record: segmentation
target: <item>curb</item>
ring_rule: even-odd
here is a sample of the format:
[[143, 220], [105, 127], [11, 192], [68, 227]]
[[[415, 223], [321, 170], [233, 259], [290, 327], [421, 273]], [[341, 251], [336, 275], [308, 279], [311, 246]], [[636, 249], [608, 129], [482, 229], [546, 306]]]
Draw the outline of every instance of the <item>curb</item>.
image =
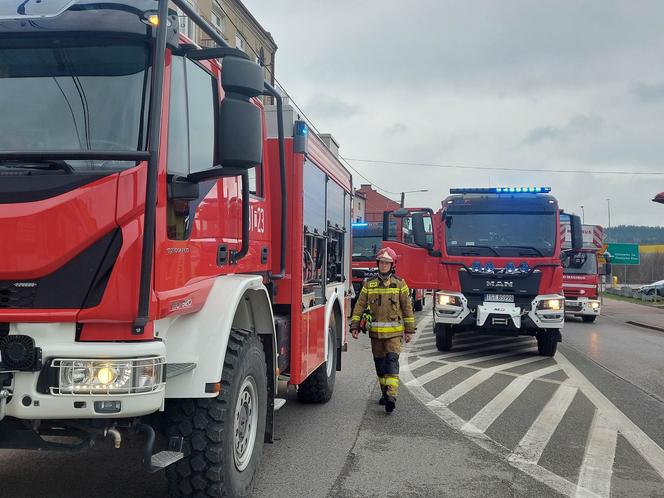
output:
[[632, 321], [626, 321], [626, 323], [632, 325], [640, 327], [657, 331], [664, 332], [664, 327], [661, 327], [644, 323]]

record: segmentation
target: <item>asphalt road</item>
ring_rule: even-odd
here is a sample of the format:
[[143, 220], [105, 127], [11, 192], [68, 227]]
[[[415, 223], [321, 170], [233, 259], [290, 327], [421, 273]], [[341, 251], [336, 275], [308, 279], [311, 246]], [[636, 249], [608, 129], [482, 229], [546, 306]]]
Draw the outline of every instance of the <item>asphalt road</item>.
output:
[[[298, 404], [292, 391], [285, 406], [277, 414], [275, 444], [266, 446], [255, 488], [255, 497], [483, 496], [664, 496], [664, 389], [661, 384], [664, 353], [664, 333], [631, 326], [612, 316], [602, 317], [594, 324], [569, 321], [564, 329], [565, 341], [554, 359], [538, 357], [534, 339], [489, 338], [467, 333], [456, 337], [452, 353], [438, 353], [432, 336], [430, 313], [421, 312], [417, 340], [402, 355], [402, 390], [395, 413], [387, 416], [376, 402], [378, 397], [367, 337], [351, 342], [330, 403], [320, 406]], [[73, 454], [0, 451], [0, 497], [166, 497], [165, 476], [144, 474], [140, 467], [139, 441], [131, 442], [118, 451], [103, 443], [86, 452]]]

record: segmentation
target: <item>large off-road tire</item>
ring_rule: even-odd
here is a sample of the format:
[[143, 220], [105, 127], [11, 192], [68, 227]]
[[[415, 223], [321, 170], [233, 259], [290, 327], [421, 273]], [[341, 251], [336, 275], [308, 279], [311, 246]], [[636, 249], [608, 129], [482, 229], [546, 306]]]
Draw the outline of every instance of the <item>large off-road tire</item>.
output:
[[267, 411], [267, 383], [265, 355], [260, 339], [252, 332], [241, 330], [233, 330], [230, 337], [222, 374], [220, 394], [216, 398], [170, 400], [167, 408], [168, 436], [184, 436], [184, 458], [179, 462], [167, 468], [170, 496], [175, 497], [245, 497], [251, 494], [254, 476], [259, 465], [263, 446]]
[[552, 357], [556, 354], [558, 342], [556, 337], [552, 331], [548, 332], [539, 332], [537, 335], [537, 339], [538, 351], [540, 355]]
[[595, 322], [596, 318], [596, 316], [594, 315], [583, 315], [582, 318], [583, 322], [587, 323], [591, 323]]
[[315, 370], [303, 383], [299, 385], [297, 393], [299, 401], [306, 403], [326, 403], [331, 399], [333, 392], [336, 374], [337, 346], [337, 336], [336, 321], [334, 313], [332, 313], [328, 327], [328, 352], [326, 361]]
[[441, 324], [436, 324], [434, 330], [435, 335], [436, 339], [436, 346], [439, 351], [449, 351], [452, 349], [452, 345], [453, 331], [449, 325]]

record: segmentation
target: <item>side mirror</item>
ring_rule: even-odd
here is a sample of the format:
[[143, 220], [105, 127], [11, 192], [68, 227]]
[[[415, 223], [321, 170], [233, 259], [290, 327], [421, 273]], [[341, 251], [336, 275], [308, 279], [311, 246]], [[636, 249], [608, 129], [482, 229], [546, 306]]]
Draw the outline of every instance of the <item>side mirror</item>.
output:
[[392, 215], [396, 218], [403, 218], [409, 216], [410, 212], [405, 208], [400, 208], [392, 212]]
[[583, 239], [581, 218], [576, 215], [569, 215], [570, 219], [571, 238], [572, 248], [574, 250], [578, 250], [582, 249], [583, 245]]
[[189, 181], [185, 178], [176, 176], [173, 176], [168, 184], [168, 199], [170, 200], [193, 201], [199, 198], [200, 192], [199, 183]]
[[453, 216], [447, 213], [445, 213], [444, 216], [444, 221], [447, 228], [451, 228], [452, 226], [453, 220]]
[[250, 99], [263, 93], [264, 85], [263, 70], [259, 65], [247, 59], [236, 56], [228, 56], [223, 59], [221, 75], [225, 96], [220, 106], [218, 122], [219, 136], [218, 135], [219, 157], [221, 167], [242, 170], [254, 167], [262, 162], [263, 130], [263, 119], [261, 111]]

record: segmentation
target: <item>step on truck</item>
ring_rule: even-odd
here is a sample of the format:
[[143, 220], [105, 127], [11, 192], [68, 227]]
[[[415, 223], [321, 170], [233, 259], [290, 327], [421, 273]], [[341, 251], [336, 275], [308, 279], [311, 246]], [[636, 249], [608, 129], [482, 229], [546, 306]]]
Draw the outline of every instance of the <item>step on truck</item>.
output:
[[[264, 80], [263, 69], [241, 51], [232, 48], [183, 0], [171, 1], [219, 45], [215, 48], [200, 48], [178, 32], [178, 16], [166, 0], [56, 0], [45, 2], [6, 1], [0, 4], [0, 94], [3, 98], [0, 144], [0, 448], [35, 450], [80, 450], [107, 436], [119, 448], [127, 433], [141, 433], [146, 444], [135, 462], [150, 471], [166, 468], [171, 496], [244, 496], [249, 495], [264, 443], [272, 441], [278, 386], [288, 382], [304, 403], [324, 403], [331, 398], [344, 344], [350, 280], [351, 175], [321, 140], [285, 105], [279, 92]], [[259, 96], [270, 96], [277, 105], [264, 108]]]
[[[537, 338], [539, 354], [553, 357], [562, 338], [561, 331], [564, 321], [563, 273], [561, 263], [562, 242], [559, 207], [548, 187], [499, 187], [495, 188], [453, 188], [439, 211], [412, 209], [402, 209], [385, 213], [385, 224], [396, 219], [398, 238], [384, 230], [384, 245], [393, 248], [399, 256], [399, 272], [411, 286], [435, 289], [433, 313], [437, 349], [450, 352], [454, 333], [472, 329], [486, 335], [507, 336], [531, 335]], [[574, 248], [581, 247], [580, 218], [570, 214]]]
[[[611, 266], [609, 253], [600, 254], [604, 244], [604, 230], [602, 226], [596, 225], [582, 225], [583, 247], [577, 251], [571, 251], [571, 226], [568, 218], [564, 216], [562, 220], [562, 227], [564, 231], [563, 249], [567, 250], [563, 254], [562, 262], [563, 266], [563, 290], [565, 298], [565, 316], [582, 318], [583, 322], [590, 323], [594, 322], [601, 313], [600, 286], [600, 279], [602, 275], [610, 274]], [[601, 257], [605, 262], [601, 264], [600, 259]]]

